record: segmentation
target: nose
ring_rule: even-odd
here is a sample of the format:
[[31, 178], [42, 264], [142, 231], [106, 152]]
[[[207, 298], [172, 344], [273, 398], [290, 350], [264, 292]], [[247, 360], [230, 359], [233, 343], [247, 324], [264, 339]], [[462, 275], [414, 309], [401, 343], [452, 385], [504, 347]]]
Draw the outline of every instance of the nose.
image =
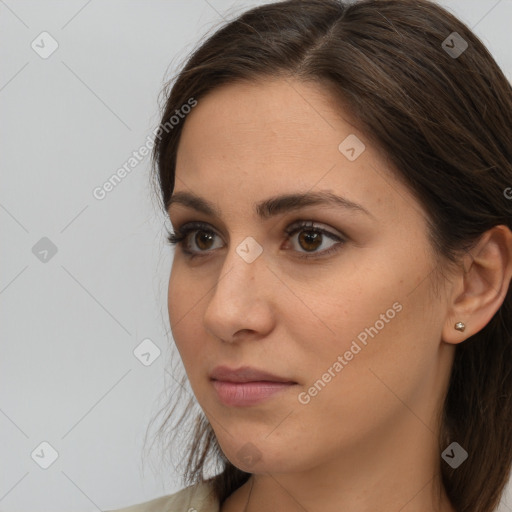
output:
[[240, 340], [242, 335], [246, 335], [247, 331], [254, 337], [264, 336], [272, 330], [274, 321], [273, 316], [275, 309], [272, 305], [273, 291], [272, 280], [276, 279], [266, 265], [263, 253], [250, 263], [238, 254], [234, 245], [227, 255], [207, 305], [203, 319], [205, 329], [217, 338], [227, 342], [234, 342]]

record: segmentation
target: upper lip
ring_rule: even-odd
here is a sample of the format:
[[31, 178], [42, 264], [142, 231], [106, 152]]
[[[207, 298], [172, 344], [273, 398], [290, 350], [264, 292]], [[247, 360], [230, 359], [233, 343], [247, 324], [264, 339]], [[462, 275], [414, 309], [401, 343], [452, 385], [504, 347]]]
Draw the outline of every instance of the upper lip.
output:
[[287, 378], [274, 375], [270, 373], [250, 367], [244, 366], [237, 369], [232, 369], [226, 366], [216, 366], [210, 374], [210, 379], [215, 380], [238, 383], [264, 381], [279, 382], [286, 382], [295, 383], [295, 382]]

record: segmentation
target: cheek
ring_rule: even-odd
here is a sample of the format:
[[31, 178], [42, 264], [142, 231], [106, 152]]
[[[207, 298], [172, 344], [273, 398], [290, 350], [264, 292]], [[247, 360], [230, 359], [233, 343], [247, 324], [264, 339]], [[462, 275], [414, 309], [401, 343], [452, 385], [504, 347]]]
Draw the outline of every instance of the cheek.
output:
[[344, 429], [347, 437], [357, 436], [361, 429], [371, 429], [397, 414], [408, 404], [416, 403], [434, 385], [440, 338], [440, 327], [441, 307], [433, 302], [424, 270], [430, 266], [412, 268], [398, 262], [391, 268], [369, 271], [343, 278], [343, 289], [340, 293], [340, 284], [332, 281], [323, 288], [322, 297], [310, 296], [310, 304], [317, 303], [316, 315], [303, 316], [293, 335], [297, 340], [301, 340], [306, 365], [302, 374], [306, 395], [301, 403], [310, 400], [303, 411], [309, 418], [322, 417], [336, 429]]
[[428, 275], [432, 267], [428, 255], [402, 242], [366, 251], [362, 255], [355, 251], [348, 252], [340, 269], [333, 268], [329, 278], [323, 278], [320, 285], [310, 282], [304, 288], [300, 287], [297, 294], [301, 300], [294, 300], [287, 308], [288, 317], [300, 318], [300, 322], [288, 322], [294, 331], [291, 337], [301, 341], [301, 349], [307, 356], [308, 366], [313, 373], [308, 372], [308, 378], [319, 377], [336, 361], [338, 356], [347, 353], [348, 366], [359, 368], [367, 375], [370, 365], [395, 367], [399, 375], [401, 364], [406, 368], [409, 360], [420, 359], [423, 354], [432, 354], [434, 349], [432, 342], [438, 329], [432, 311], [432, 298], [429, 293]]

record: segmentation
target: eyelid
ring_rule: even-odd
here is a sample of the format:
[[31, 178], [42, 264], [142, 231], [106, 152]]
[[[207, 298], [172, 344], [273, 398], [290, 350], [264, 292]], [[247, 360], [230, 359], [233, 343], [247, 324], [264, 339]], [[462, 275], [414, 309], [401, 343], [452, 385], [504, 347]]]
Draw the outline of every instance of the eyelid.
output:
[[308, 253], [309, 252], [291, 251], [297, 254], [293, 257], [304, 260], [320, 260], [328, 257], [332, 254], [337, 252], [347, 241], [349, 238], [338, 230], [339, 236], [328, 229], [321, 227], [322, 223], [318, 223], [314, 221], [307, 221], [301, 220], [293, 223], [283, 231], [288, 235], [286, 242], [288, 243], [291, 237], [297, 233], [303, 231], [311, 231], [319, 233], [337, 243], [330, 247], [321, 251]]
[[[329, 248], [318, 252], [311, 252], [311, 253], [294, 250], [292, 252], [296, 253], [296, 257], [300, 259], [320, 259], [327, 256], [336, 251], [347, 242], [348, 238], [343, 232], [336, 230], [339, 234], [332, 233], [331, 228], [327, 229], [322, 227], [322, 223], [311, 220], [300, 219], [290, 224], [283, 230], [287, 237], [286, 242], [288, 243], [291, 237], [296, 233], [302, 231], [311, 231], [319, 233], [333, 240], [339, 242]], [[201, 221], [184, 222], [175, 228], [175, 233], [168, 233], [168, 239], [169, 243], [180, 246], [181, 250], [191, 259], [195, 257], [207, 257], [213, 253], [217, 249], [212, 249], [204, 251], [198, 251], [190, 250], [183, 244], [187, 239], [191, 233], [198, 231], [213, 234], [222, 238], [209, 224]]]
[[[305, 221], [303, 220], [298, 220], [289, 225], [284, 231], [287, 234], [292, 234], [301, 228], [303, 229], [310, 228], [313, 230], [317, 230], [327, 235], [343, 239], [349, 238], [342, 232], [337, 229], [338, 234], [331, 232], [332, 228], [323, 223], [310, 220]], [[322, 227], [326, 225], [328, 227]]]
[[[167, 239], [172, 245], [179, 245], [182, 249], [182, 251], [188, 254], [196, 254], [195, 252], [186, 250], [183, 246], [183, 244], [192, 232], [200, 231], [213, 234], [220, 237], [217, 231], [213, 229], [209, 224], [201, 221], [194, 221], [192, 222], [186, 222], [175, 227], [173, 232], [168, 232]], [[211, 251], [202, 251], [210, 253]]]
[[[344, 239], [350, 238], [343, 232], [337, 229], [331, 227], [324, 223], [310, 220], [299, 219], [288, 225], [283, 231], [288, 235], [292, 234], [295, 229], [300, 228], [310, 228], [326, 232], [323, 234], [329, 234]], [[218, 236], [221, 236], [217, 230], [208, 223], [203, 221], [192, 221], [190, 222], [184, 222], [174, 227], [176, 233], [181, 233], [185, 231], [189, 232], [194, 229], [202, 230], [214, 233]], [[337, 233], [332, 233], [333, 228]]]

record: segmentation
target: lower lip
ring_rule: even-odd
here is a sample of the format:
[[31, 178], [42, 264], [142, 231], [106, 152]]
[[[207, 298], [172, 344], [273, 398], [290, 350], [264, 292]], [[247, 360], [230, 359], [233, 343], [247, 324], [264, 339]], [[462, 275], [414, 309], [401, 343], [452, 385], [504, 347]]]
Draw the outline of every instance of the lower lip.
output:
[[225, 405], [230, 406], [248, 406], [260, 403], [278, 393], [290, 388], [295, 385], [294, 383], [272, 382], [267, 381], [238, 383], [212, 380], [213, 385], [221, 402]]

